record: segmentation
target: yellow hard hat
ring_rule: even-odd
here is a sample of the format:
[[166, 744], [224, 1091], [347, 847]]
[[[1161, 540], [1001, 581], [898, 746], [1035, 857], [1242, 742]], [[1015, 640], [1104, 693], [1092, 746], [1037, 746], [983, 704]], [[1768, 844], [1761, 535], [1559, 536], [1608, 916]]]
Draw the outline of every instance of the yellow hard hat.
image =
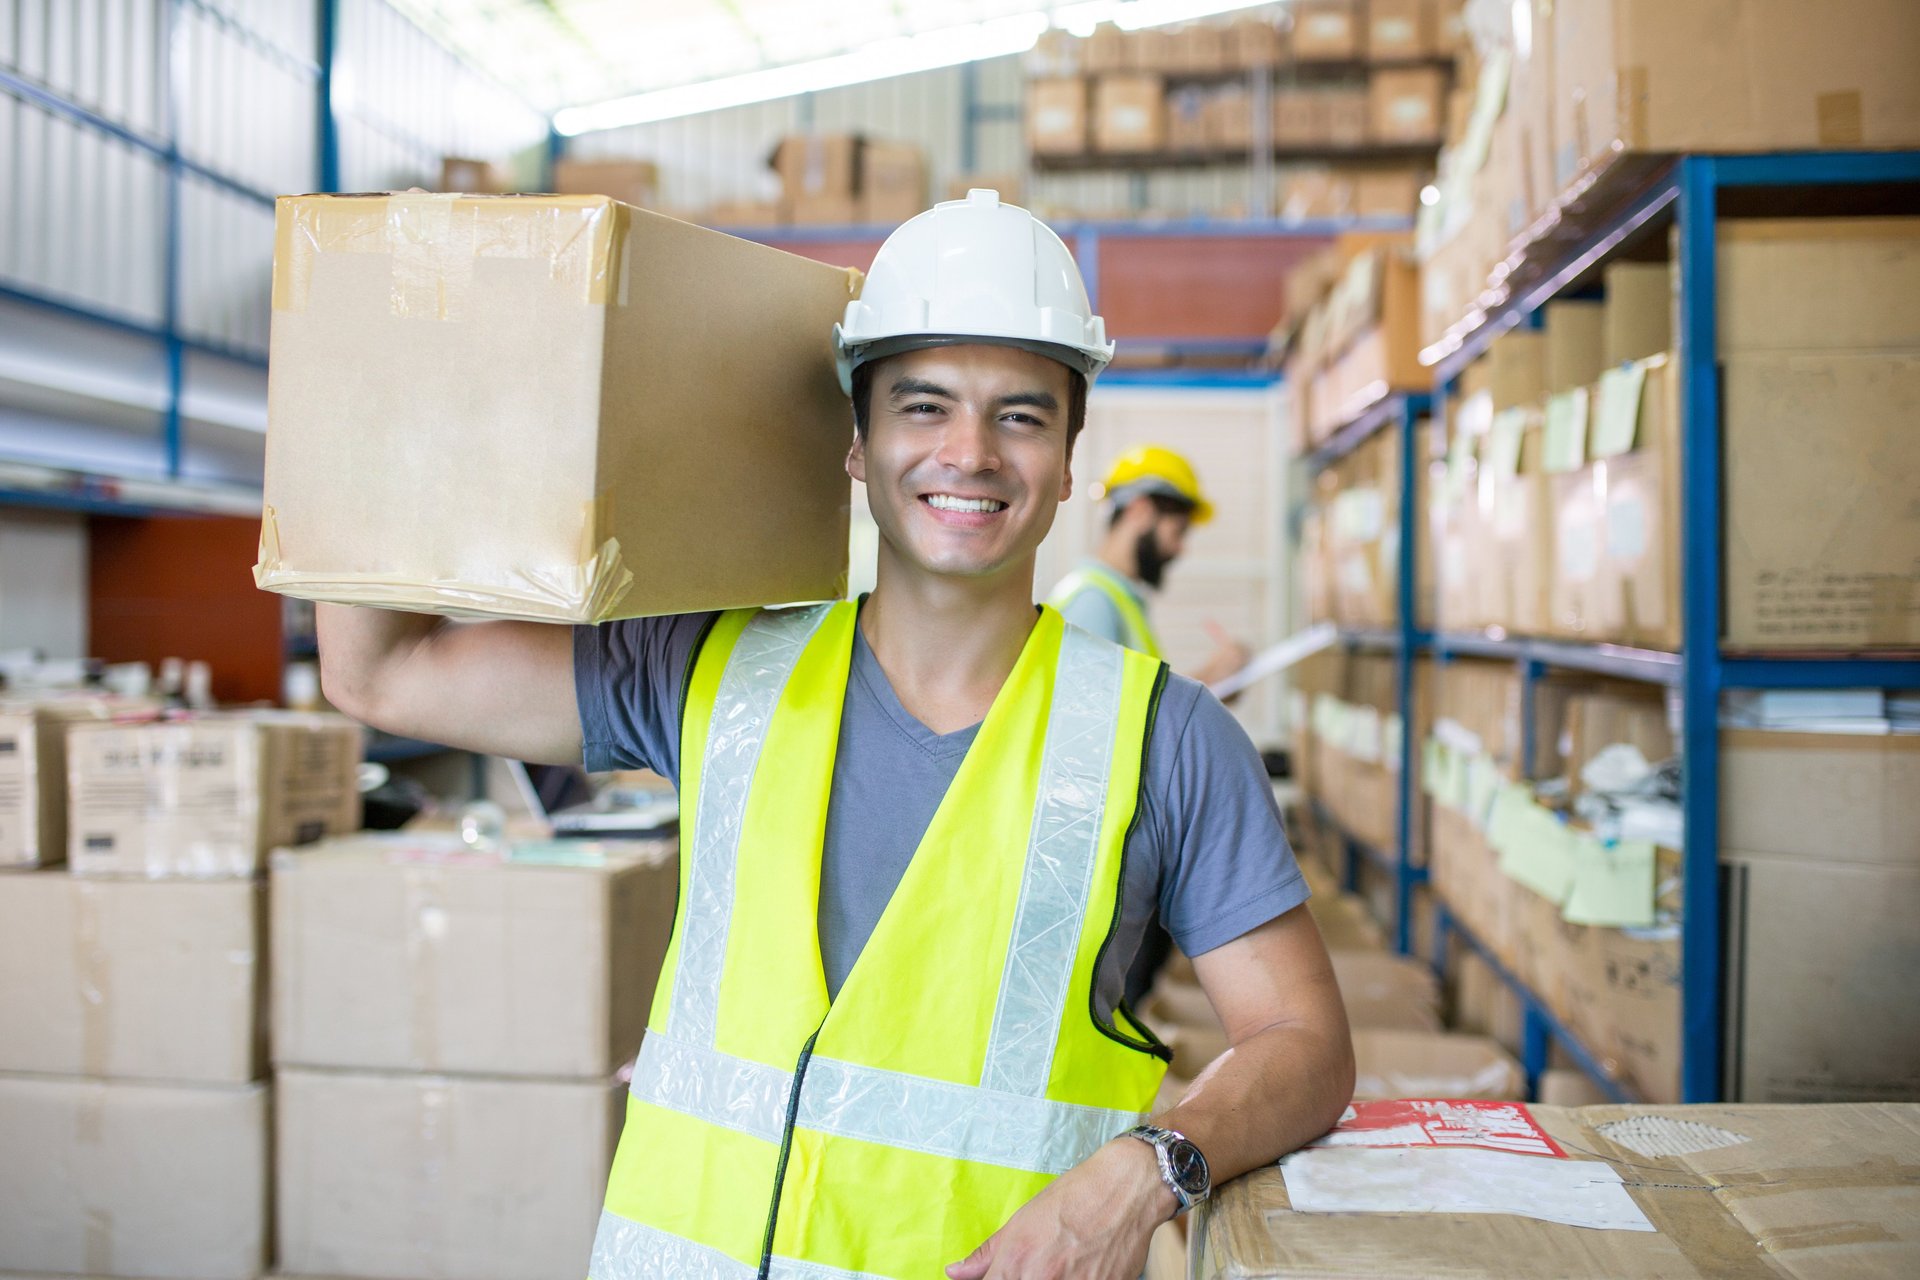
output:
[[1158, 493], [1192, 504], [1191, 520], [1194, 525], [1206, 524], [1213, 517], [1213, 507], [1204, 495], [1192, 465], [1184, 456], [1163, 446], [1149, 444], [1132, 447], [1116, 459], [1096, 496], [1113, 498], [1124, 502], [1139, 494]]

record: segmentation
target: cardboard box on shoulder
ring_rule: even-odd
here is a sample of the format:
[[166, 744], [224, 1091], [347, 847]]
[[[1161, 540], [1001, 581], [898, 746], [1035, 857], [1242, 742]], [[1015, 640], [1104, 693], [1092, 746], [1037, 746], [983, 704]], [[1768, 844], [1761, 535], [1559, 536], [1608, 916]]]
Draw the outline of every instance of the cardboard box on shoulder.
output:
[[48, 872], [0, 876], [0, 971], [11, 976], [0, 988], [0, 1071], [178, 1083], [241, 1084], [260, 1078], [266, 1063], [264, 895], [258, 883], [249, 880], [169, 881], [92, 879]]
[[1920, 218], [1723, 221], [1718, 236], [1726, 496], [1725, 641], [1731, 647], [1760, 649], [1909, 648], [1920, 644], [1920, 503], [1920, 434], [1907, 428], [1920, 410]]
[[1432, 0], [1365, 0], [1366, 27], [1365, 48], [1367, 60], [1377, 63], [1420, 60], [1434, 56], [1437, 34], [1435, 28], [1436, 16]]
[[1352, 0], [1298, 0], [1292, 7], [1293, 24], [1290, 43], [1293, 59], [1302, 63], [1355, 61], [1362, 57], [1364, 39], [1358, 14]]
[[506, 1076], [602, 1078], [630, 1060], [637, 1051], [672, 924], [678, 878], [672, 842], [560, 845], [538, 860], [480, 863], [452, 856], [458, 842], [399, 834], [332, 842], [307, 850], [277, 852], [273, 861], [273, 1051], [276, 1064], [322, 1068], [467, 1072]]
[[1095, 151], [1108, 153], [1136, 153], [1157, 151], [1166, 145], [1165, 79], [1156, 73], [1138, 72], [1104, 75], [1095, 82], [1093, 96], [1093, 138]]
[[1620, 152], [1731, 152], [1830, 148], [1849, 149], [1920, 146], [1920, 79], [1912, 74], [1914, 49], [1920, 48], [1920, 7], [1903, 0], [1835, 0], [1812, 6], [1793, 0], [1748, 0], [1733, 6], [1714, 0], [1560, 0], [1553, 20], [1555, 183], [1562, 189], [1587, 169]]
[[261, 869], [265, 852], [274, 846], [303, 844], [359, 828], [358, 770], [362, 752], [361, 727], [343, 716], [292, 712], [209, 713], [141, 724], [82, 723], [68, 734], [69, 862], [75, 875], [249, 877]]
[[[823, 338], [858, 288], [859, 275], [591, 196], [451, 198], [415, 195], [283, 197], [279, 207], [262, 549], [255, 581], [285, 595], [420, 611], [584, 623], [619, 617], [837, 597], [844, 591], [851, 490], [843, 467], [849, 409]], [[720, 529], [706, 516], [719, 501], [732, 513]], [[752, 405], [782, 403], [778, 426]], [[732, 337], [719, 347], [703, 338], [717, 327]], [[716, 379], [736, 393], [712, 404]], [[527, 448], [535, 424], [542, 447]]]
[[89, 696], [0, 703], [0, 868], [54, 865], [67, 860], [67, 796], [66, 735], [71, 724], [108, 719], [126, 709], [114, 700]]
[[268, 1086], [178, 1086], [0, 1075], [0, 1245], [0, 1267], [9, 1272], [168, 1278], [172, 1280], [254, 1280], [268, 1267]]
[[1446, 87], [1446, 72], [1434, 67], [1378, 69], [1371, 76], [1369, 94], [1369, 138], [1376, 142], [1400, 144], [1439, 142], [1443, 124], [1442, 112]]
[[1911, 972], [1920, 955], [1912, 923], [1920, 909], [1920, 847], [1913, 834], [1920, 826], [1920, 736], [1831, 734], [1736, 730], [1722, 733], [1722, 862], [1732, 867], [1731, 934], [1742, 944], [1729, 977], [1729, 1050], [1735, 1096], [1747, 1102], [1782, 1103], [1870, 1100], [1920, 1101], [1920, 1010], [1895, 982], [1863, 980], [1862, 974]]
[[527, 1280], [579, 1273], [589, 1257], [626, 1100], [626, 1086], [616, 1081], [502, 1080], [476, 1077], [289, 1070], [277, 1072], [275, 1225], [280, 1267], [301, 1275], [428, 1280]]
[[1089, 150], [1089, 85], [1086, 79], [1070, 76], [1029, 81], [1027, 88], [1027, 124], [1029, 149], [1036, 155], [1079, 155]]
[[1595, 1106], [1575, 1110], [1539, 1105], [1438, 1121], [1451, 1130], [1495, 1128], [1510, 1139], [1493, 1149], [1439, 1145], [1336, 1146], [1306, 1151], [1224, 1185], [1193, 1216], [1193, 1275], [1201, 1280], [1297, 1280], [1363, 1272], [1387, 1280], [1421, 1280], [1436, 1275], [1601, 1276], [1622, 1280], [1701, 1280], [1765, 1270], [1796, 1280], [1840, 1274], [1909, 1274], [1920, 1261], [1915, 1229], [1920, 1220], [1906, 1171], [1920, 1149], [1920, 1108], [1908, 1105], [1809, 1107], [1693, 1106]]
[[589, 158], [557, 160], [553, 167], [553, 190], [560, 194], [602, 195], [636, 207], [655, 207], [658, 199], [659, 167], [655, 162], [643, 159]]

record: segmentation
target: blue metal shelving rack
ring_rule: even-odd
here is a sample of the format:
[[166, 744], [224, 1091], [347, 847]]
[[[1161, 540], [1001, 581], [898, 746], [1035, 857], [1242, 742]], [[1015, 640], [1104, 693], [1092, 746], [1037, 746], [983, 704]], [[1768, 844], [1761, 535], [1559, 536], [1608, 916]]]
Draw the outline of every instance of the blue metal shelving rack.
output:
[[[1681, 1100], [1715, 1102], [1724, 1093], [1724, 946], [1719, 848], [1719, 705], [1726, 690], [1870, 687], [1920, 689], [1920, 659], [1893, 657], [1741, 656], [1722, 653], [1722, 435], [1716, 303], [1717, 219], [1771, 212], [1753, 193], [1841, 192], [1873, 186], [1897, 191], [1902, 211], [1920, 210], [1920, 152], [1800, 152], [1736, 156], [1691, 155], [1621, 173], [1611, 190], [1604, 176], [1584, 202], [1594, 216], [1565, 210], [1550, 250], [1542, 239], [1530, 250], [1532, 273], [1483, 311], [1475, 327], [1422, 356], [1434, 368], [1436, 395], [1386, 400], [1349, 424], [1303, 463], [1315, 472], [1382, 428], [1402, 432], [1399, 623], [1395, 631], [1346, 634], [1348, 646], [1396, 652], [1403, 727], [1397, 850], [1366, 850], [1343, 834], [1348, 881], [1366, 861], [1394, 878], [1395, 944], [1403, 954], [1411, 950], [1411, 901], [1427, 870], [1413, 862], [1410, 835], [1414, 738], [1410, 672], [1418, 652], [1515, 661], [1523, 684], [1523, 751], [1532, 758], [1534, 683], [1552, 669], [1579, 670], [1668, 687], [1681, 702], [1684, 842], [1681, 953]], [[1648, 232], [1676, 228], [1679, 283], [1678, 347], [1682, 426], [1683, 650], [1677, 654], [1614, 646], [1422, 632], [1412, 578], [1422, 515], [1413, 500], [1414, 419], [1430, 407], [1442, 431], [1445, 399], [1461, 371], [1502, 332], [1532, 322], [1539, 308]], [[1630, 1100], [1575, 1034], [1436, 899], [1434, 964], [1442, 967], [1453, 937], [1482, 954], [1521, 1001], [1525, 1016], [1523, 1055], [1528, 1080], [1536, 1082], [1556, 1044], [1615, 1100]]]

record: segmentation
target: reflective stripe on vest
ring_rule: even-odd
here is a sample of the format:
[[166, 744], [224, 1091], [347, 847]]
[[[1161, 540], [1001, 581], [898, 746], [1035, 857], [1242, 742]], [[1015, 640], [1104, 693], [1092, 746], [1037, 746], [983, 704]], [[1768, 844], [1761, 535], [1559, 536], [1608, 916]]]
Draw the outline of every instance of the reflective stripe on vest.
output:
[[652, 1276], [793, 1276], [796, 1280], [932, 1274], [968, 1252], [1048, 1182], [1140, 1119], [1165, 1071], [1155, 1047], [1094, 1020], [1091, 985], [1115, 915], [1125, 834], [1134, 815], [1147, 731], [1164, 671], [1159, 664], [1080, 631], [1045, 609], [840, 995], [828, 1005], [817, 945], [819, 852], [858, 606], [848, 605], [722, 616], [694, 662], [682, 739], [682, 906], [633, 1082], [591, 1274], [597, 1280]]
[[1159, 661], [1164, 656], [1143, 608], [1136, 597], [1113, 571], [1102, 566], [1086, 565], [1071, 572], [1058, 584], [1048, 602], [1057, 608], [1064, 608], [1074, 597], [1087, 590], [1097, 590], [1109, 600], [1120, 616], [1129, 636], [1128, 647]]

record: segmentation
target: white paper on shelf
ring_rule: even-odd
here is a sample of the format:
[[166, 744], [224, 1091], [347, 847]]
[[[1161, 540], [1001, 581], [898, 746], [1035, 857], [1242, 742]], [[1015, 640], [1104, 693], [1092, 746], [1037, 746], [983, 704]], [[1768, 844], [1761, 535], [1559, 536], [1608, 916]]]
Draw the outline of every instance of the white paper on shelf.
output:
[[1464, 1213], [1510, 1214], [1577, 1227], [1607, 1230], [1655, 1231], [1610, 1164], [1594, 1160], [1560, 1159], [1467, 1148], [1375, 1148], [1335, 1147], [1300, 1150], [1280, 1161], [1291, 1205], [1297, 1212]]
[[1337, 628], [1331, 623], [1319, 623], [1255, 655], [1242, 669], [1208, 686], [1217, 697], [1226, 698], [1259, 681], [1286, 669], [1306, 658], [1331, 646], [1337, 640]]

